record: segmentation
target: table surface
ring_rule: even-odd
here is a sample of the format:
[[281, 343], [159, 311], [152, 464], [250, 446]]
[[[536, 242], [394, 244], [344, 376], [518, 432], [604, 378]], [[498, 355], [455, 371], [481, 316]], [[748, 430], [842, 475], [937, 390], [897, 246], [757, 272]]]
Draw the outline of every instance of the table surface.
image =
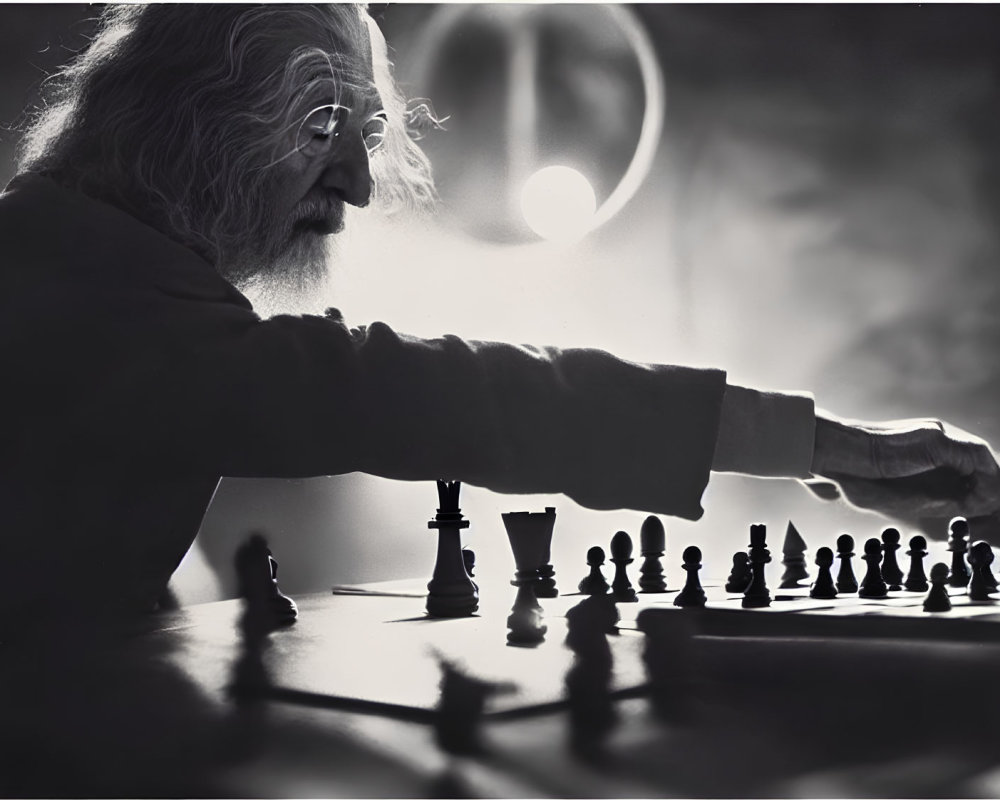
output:
[[[296, 625], [272, 633], [262, 657], [271, 681], [301, 701], [235, 702], [228, 690], [240, 649], [238, 600], [207, 604], [158, 615], [129, 636], [105, 637], [81, 629], [26, 650], [5, 652], [2, 793], [7, 796], [399, 797], [426, 796], [563, 797], [1000, 797], [999, 703], [994, 676], [1000, 648], [992, 644], [696, 636], [677, 652], [684, 716], [665, 721], [652, 715], [648, 701], [627, 692], [645, 683], [641, 634], [628, 629], [643, 604], [622, 606], [624, 629], [612, 642], [620, 717], [601, 762], [575, 760], [567, 748], [567, 716], [558, 706], [572, 655], [565, 646], [565, 611], [581, 598], [568, 596], [544, 602], [548, 635], [536, 649], [506, 646], [506, 617], [513, 591], [489, 591], [477, 617], [428, 620], [420, 582], [402, 582], [295, 598], [301, 611]], [[438, 748], [429, 719], [439, 697], [440, 657], [475, 677], [512, 685], [491, 700], [481, 728], [489, 752], [475, 757], [449, 755]]]

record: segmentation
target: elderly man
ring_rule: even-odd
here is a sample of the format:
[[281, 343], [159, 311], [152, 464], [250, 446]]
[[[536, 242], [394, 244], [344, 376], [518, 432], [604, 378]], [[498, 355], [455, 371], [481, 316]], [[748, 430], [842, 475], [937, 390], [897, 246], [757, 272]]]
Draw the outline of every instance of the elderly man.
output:
[[827, 476], [863, 506], [914, 516], [993, 513], [1000, 504], [1000, 475], [987, 443], [936, 422], [866, 427], [816, 413], [809, 395], [764, 393], [727, 384], [723, 371], [628, 363], [600, 351], [542, 349], [446, 338], [417, 341], [381, 324], [350, 330], [338, 315], [260, 318], [238, 288], [256, 282], [307, 285], [324, 269], [327, 237], [341, 230], [346, 204], [423, 202], [434, 197], [427, 162], [408, 135], [406, 105], [390, 81], [385, 42], [364, 10], [353, 6], [148, 5], [107, 9], [92, 44], [54, 83], [55, 95], [24, 137], [18, 174], [0, 200], [0, 248], [3, 277], [0, 360], [5, 377], [1, 496], [4, 565], [2, 608], [8, 623], [48, 611], [152, 608], [193, 539], [221, 476], [306, 476], [360, 471], [401, 479], [456, 478], [502, 492], [562, 492], [590, 508], [630, 508], [697, 519], [711, 470], [791, 477]]

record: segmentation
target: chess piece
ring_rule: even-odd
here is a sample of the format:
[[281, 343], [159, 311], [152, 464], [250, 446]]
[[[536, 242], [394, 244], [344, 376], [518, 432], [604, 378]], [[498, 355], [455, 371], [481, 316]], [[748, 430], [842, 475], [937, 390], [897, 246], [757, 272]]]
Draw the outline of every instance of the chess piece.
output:
[[565, 678], [566, 693], [569, 702], [570, 748], [577, 756], [590, 759], [601, 756], [604, 741], [617, 722], [617, 716], [610, 693], [613, 659], [607, 636], [616, 633], [619, 614], [612, 597], [608, 595], [589, 596], [566, 613], [567, 630], [566, 645], [574, 654], [574, 661]]
[[558, 591], [554, 579], [554, 570], [549, 562], [551, 543], [556, 516], [554, 507], [546, 507], [544, 512], [509, 512], [501, 515], [511, 546], [516, 568], [515, 578], [510, 582], [514, 585], [520, 586], [522, 582], [530, 578], [532, 589], [537, 597], [546, 598], [558, 596]]
[[990, 592], [996, 587], [991, 586], [991, 582], [987, 576], [992, 577], [990, 566], [994, 559], [994, 555], [988, 542], [980, 540], [975, 542], [969, 549], [968, 562], [972, 569], [970, 582], [968, 588], [968, 595], [971, 600], [978, 602], [989, 601], [995, 599], [990, 597]]
[[984, 565], [982, 577], [987, 587], [988, 587], [987, 592], [994, 592], [998, 590], [998, 582], [992, 571], [991, 566], [994, 560], [994, 555], [991, 547], [990, 549], [986, 565]]
[[910, 540], [907, 554], [910, 558], [909, 572], [903, 585], [908, 591], [924, 592], [928, 590], [929, 585], [924, 571], [923, 560], [927, 554], [927, 543], [925, 537], [916, 534]]
[[493, 695], [515, 689], [512, 684], [490, 682], [464, 674], [452, 663], [438, 656], [443, 675], [439, 685], [440, 695], [434, 720], [435, 737], [439, 746], [446, 752], [458, 755], [472, 755], [484, 753], [485, 749], [480, 733], [480, 724], [487, 700]]
[[946, 612], [951, 610], [952, 606], [946, 585], [949, 578], [949, 568], [947, 564], [937, 563], [931, 567], [930, 576], [931, 588], [923, 603], [923, 611], [928, 612]]
[[732, 557], [733, 565], [725, 587], [725, 591], [731, 593], [744, 593], [748, 587], [752, 576], [749, 564], [749, 555], [744, 551], [738, 551]]
[[765, 580], [765, 565], [771, 561], [770, 553], [766, 546], [766, 526], [762, 524], [752, 524], [750, 528], [749, 560], [751, 572], [751, 580], [744, 594], [741, 607], [748, 608], [766, 607], [770, 605], [771, 599]]
[[589, 574], [580, 581], [578, 588], [581, 593], [589, 595], [602, 595], [607, 593], [610, 587], [601, 570], [601, 566], [605, 563], [605, 553], [602, 547], [594, 546], [587, 550], [587, 563], [590, 568]]
[[859, 597], [875, 599], [887, 598], [888, 594], [888, 587], [882, 578], [880, 566], [882, 558], [882, 544], [880, 540], [875, 538], [870, 538], [865, 543], [863, 560], [867, 563], [867, 570], [859, 588]]
[[531, 647], [543, 642], [548, 628], [543, 622], [542, 610], [534, 590], [535, 576], [531, 575], [523, 578], [515, 578], [514, 582], [517, 587], [517, 591], [511, 611], [507, 619], [507, 641], [509, 645]]
[[793, 523], [789, 520], [782, 549], [783, 556], [782, 563], [785, 569], [779, 585], [780, 589], [798, 588], [801, 581], [807, 580], [809, 576], [805, 566], [806, 562], [804, 555], [806, 550], [806, 545]]
[[972, 577], [965, 559], [968, 546], [969, 525], [966, 519], [962, 517], [956, 517], [951, 522], [949, 528], [950, 529], [948, 550], [952, 553], [952, 562], [950, 575], [948, 580], [949, 586], [962, 588], [967, 587]]
[[897, 562], [896, 552], [900, 546], [900, 533], [896, 528], [888, 527], [881, 534], [883, 558], [881, 569], [882, 580], [887, 584], [888, 591], [898, 591], [902, 590], [903, 573]]
[[662, 593], [666, 591], [666, 584], [660, 559], [663, 555], [665, 550], [665, 532], [663, 524], [658, 517], [651, 515], [644, 520], [640, 530], [640, 552], [644, 559], [640, 571], [639, 587], [642, 593]]
[[631, 584], [627, 574], [627, 565], [633, 562], [632, 556], [633, 546], [630, 536], [624, 531], [618, 531], [612, 538], [610, 546], [611, 560], [615, 565], [615, 573], [612, 583], [612, 596], [616, 602], [637, 602], [638, 598]]
[[439, 505], [435, 519], [428, 522], [428, 528], [438, 530], [438, 544], [436, 561], [431, 581], [427, 585], [426, 611], [430, 616], [443, 617], [472, 616], [478, 609], [479, 596], [477, 587], [466, 571], [462, 551], [460, 531], [469, 527], [469, 521], [464, 519], [459, 504], [460, 482], [438, 480], [437, 485]]
[[235, 556], [238, 590], [244, 601], [244, 611], [241, 623], [244, 629], [244, 635], [252, 637], [264, 636], [276, 628], [293, 624], [297, 616], [296, 603], [281, 593], [277, 581], [277, 564], [262, 534], [254, 533], [238, 549]]
[[687, 574], [685, 585], [674, 599], [674, 605], [681, 607], [704, 607], [707, 598], [699, 580], [698, 573], [701, 568], [702, 552], [697, 546], [689, 546], [682, 553], [683, 567]]
[[816, 581], [812, 585], [809, 596], [815, 599], [834, 599], [838, 593], [832, 575], [831, 569], [834, 558], [833, 551], [827, 547], [821, 547], [816, 552], [815, 562], [819, 568]]
[[836, 587], [839, 593], [853, 593], [858, 591], [859, 586], [853, 570], [852, 559], [855, 555], [854, 550], [855, 543], [852, 536], [845, 533], [837, 538], [837, 557], [840, 561], [840, 565], [836, 583]]
[[[470, 579], [475, 579], [474, 578], [475, 562], [475, 552], [472, 550], [467, 548], [463, 548], [462, 553], [463, 564]], [[479, 588], [477, 583], [473, 580], [473, 585], [478, 593]]]

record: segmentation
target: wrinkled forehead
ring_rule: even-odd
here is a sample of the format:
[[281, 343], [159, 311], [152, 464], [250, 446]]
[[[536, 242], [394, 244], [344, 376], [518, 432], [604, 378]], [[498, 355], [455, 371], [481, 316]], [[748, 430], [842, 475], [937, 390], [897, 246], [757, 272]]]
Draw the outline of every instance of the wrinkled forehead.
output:
[[[300, 52], [311, 55], [310, 75], [317, 85], [317, 91], [322, 90], [324, 79], [344, 93], [361, 100], [377, 97], [376, 78], [373, 62], [373, 52], [384, 51], [385, 46], [377, 27], [362, 7], [351, 4], [331, 4], [311, 7], [291, 16], [287, 34], [287, 43], [290, 53]], [[379, 40], [373, 43], [373, 35]]]

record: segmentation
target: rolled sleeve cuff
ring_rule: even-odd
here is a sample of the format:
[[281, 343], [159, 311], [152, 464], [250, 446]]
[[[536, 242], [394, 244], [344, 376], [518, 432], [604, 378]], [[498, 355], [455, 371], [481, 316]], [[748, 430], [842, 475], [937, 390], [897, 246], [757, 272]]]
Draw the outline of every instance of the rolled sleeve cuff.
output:
[[815, 403], [811, 394], [799, 392], [764, 392], [727, 384], [724, 396], [719, 431], [713, 458], [712, 471], [735, 472], [764, 477], [810, 478], [815, 438]]

